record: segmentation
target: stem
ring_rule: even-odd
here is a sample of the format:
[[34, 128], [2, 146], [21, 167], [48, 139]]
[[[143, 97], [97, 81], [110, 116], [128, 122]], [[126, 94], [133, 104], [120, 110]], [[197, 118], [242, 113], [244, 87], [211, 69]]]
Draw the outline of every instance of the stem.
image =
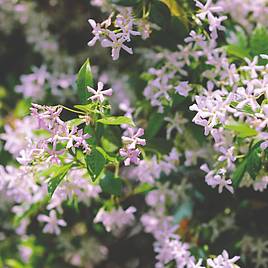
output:
[[85, 115], [86, 113], [81, 111], [75, 110], [72, 109], [62, 105], [59, 105], [59, 107], [63, 107], [62, 108], [72, 112], [81, 114]]
[[115, 166], [115, 174], [114, 172], [115, 176], [115, 177], [119, 177], [119, 163], [116, 163]]

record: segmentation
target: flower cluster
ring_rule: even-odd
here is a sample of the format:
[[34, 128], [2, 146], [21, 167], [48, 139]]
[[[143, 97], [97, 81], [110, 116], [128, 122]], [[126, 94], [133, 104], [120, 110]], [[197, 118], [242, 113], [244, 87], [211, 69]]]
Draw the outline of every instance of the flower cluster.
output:
[[[61, 266], [68, 264], [78, 267], [146, 267], [152, 263], [150, 251], [154, 251], [156, 268], [172, 267], [185, 268], [236, 268], [240, 262], [249, 266], [264, 267], [267, 263], [267, 240], [265, 236], [260, 239], [256, 233], [264, 233], [265, 219], [260, 216], [267, 206], [263, 193], [268, 187], [267, 165], [268, 161], [268, 57], [267, 50], [268, 34], [266, 17], [268, 13], [267, 0], [257, 0], [253, 3], [240, 0], [204, 0], [184, 1], [182, 5], [174, 1], [121, 1], [126, 7], [118, 6], [119, 1], [97, 0], [87, 1], [94, 13], [99, 8], [109, 16], [102, 22], [90, 12], [91, 39], [87, 46], [99, 45], [111, 48], [112, 59], [121, 61], [116, 65], [98, 48], [83, 50], [71, 42], [63, 48], [64, 41], [76, 31], [80, 35], [83, 31], [80, 20], [76, 20], [67, 27], [54, 28], [54, 18], [63, 19], [52, 11], [60, 6], [73, 13], [70, 3], [62, 4], [56, 0], [44, 4], [44, 12], [36, 2], [0, 0], [0, 30], [6, 40], [18, 27], [37, 57], [36, 61], [26, 64], [26, 70], [32, 69], [32, 73], [20, 75], [20, 82], [9, 97], [8, 87], [13, 86], [13, 76], [8, 74], [0, 88], [0, 112], [5, 115], [0, 120], [1, 140], [0, 153], [7, 151], [0, 162], [0, 214], [5, 215], [12, 211], [14, 226], [10, 228], [9, 217], [3, 217], [0, 239], [10, 241], [9, 234], [16, 232], [17, 255], [5, 261], [6, 253], [0, 260], [4, 266], [36, 266], [45, 261], [44, 266], [54, 267], [54, 262]], [[136, 239], [143, 252], [135, 251], [135, 256], [122, 258], [113, 247], [135, 245]], [[51, 254], [46, 239], [38, 239], [40, 226], [56, 246], [48, 261], [39, 256]], [[121, 49], [133, 55], [132, 45], [135, 36], [141, 37], [136, 57], [120, 57]], [[90, 66], [88, 58], [75, 76], [75, 68], [88, 53], [98, 66]], [[17, 104], [13, 114], [13, 97], [18, 98], [20, 92], [25, 98]], [[79, 16], [84, 18], [85, 3], [77, 3]], [[259, 219], [261, 228], [255, 229]], [[38, 61], [40, 68], [32, 67]], [[242, 235], [242, 230], [247, 230], [247, 235]], [[34, 104], [32, 100], [46, 105]]]
[[[125, 42], [131, 42], [131, 36], [141, 35], [141, 33], [133, 28], [136, 26], [138, 26], [142, 23], [137, 20], [137, 23], [134, 19], [132, 15], [132, 8], [120, 8], [119, 11], [120, 12], [113, 21], [113, 12], [109, 17], [109, 18], [101, 23], [96, 23], [94, 19], [89, 19], [88, 21], [92, 28], [92, 34], [95, 36], [88, 42], [88, 46], [94, 46], [97, 41], [99, 41], [102, 47], [111, 47], [112, 50], [111, 55], [113, 60], [118, 60], [120, 54], [121, 48], [130, 54], [133, 54], [132, 48], [128, 47]], [[148, 38], [150, 31], [150, 29], [145, 27], [143, 34], [143, 38]], [[115, 28], [112, 30], [108, 29], [113, 26]]]
[[70, 89], [74, 86], [75, 77], [74, 75], [66, 74], [60, 73], [62, 74], [52, 74], [48, 72], [46, 66], [42, 66], [39, 68], [33, 66], [33, 73], [21, 76], [21, 85], [16, 86], [16, 92], [21, 93], [27, 98], [28, 97], [34, 100], [40, 100], [44, 98], [49, 89], [52, 95], [57, 96], [63, 99], [68, 97], [72, 94]]
[[125, 159], [124, 162], [125, 166], [129, 166], [131, 163], [138, 164], [139, 164], [140, 161], [139, 156], [141, 152], [140, 151], [136, 146], [139, 145], [144, 146], [146, 143], [145, 139], [141, 139], [140, 137], [144, 135], [144, 130], [140, 127], [136, 132], [133, 128], [129, 128], [127, 129], [128, 133], [128, 136], [122, 136], [122, 140], [125, 147], [120, 149], [120, 155]]

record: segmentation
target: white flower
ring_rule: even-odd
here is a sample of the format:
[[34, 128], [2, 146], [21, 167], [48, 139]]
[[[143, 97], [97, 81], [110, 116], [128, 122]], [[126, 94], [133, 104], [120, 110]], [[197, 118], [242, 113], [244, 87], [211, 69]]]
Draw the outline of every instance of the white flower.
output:
[[102, 34], [104, 30], [102, 29], [100, 24], [95, 22], [93, 19], [89, 19], [88, 21], [92, 28], [92, 34], [94, 35], [93, 39], [88, 42], [88, 46], [94, 46], [97, 40], [100, 40], [101, 34]]
[[125, 226], [130, 225], [134, 221], [135, 217], [133, 214], [136, 212], [136, 208], [132, 206], [131, 206], [125, 210], [123, 210], [120, 206], [118, 209], [114, 208], [110, 211], [105, 211], [102, 207], [98, 212], [94, 220], [94, 223], [98, 223], [100, 222], [104, 225], [107, 232], [113, 231], [116, 232], [120, 232]]
[[44, 228], [43, 231], [45, 233], [49, 233], [58, 235], [60, 234], [60, 230], [59, 226], [63, 226], [63, 227], [67, 225], [65, 221], [62, 219], [58, 219], [55, 210], [51, 210], [49, 214], [49, 216], [42, 214], [37, 216], [38, 221], [42, 222], [46, 222], [47, 223]]
[[212, 13], [217, 13], [222, 11], [222, 8], [218, 6], [212, 6], [212, 0], [207, 0], [206, 4], [205, 5], [200, 2], [201, 1], [195, 0], [196, 4], [196, 6], [200, 8], [201, 9], [200, 13], [197, 14], [197, 18], [198, 17], [202, 20], [204, 20], [210, 13], [212, 16]]
[[101, 41], [101, 45], [104, 47], [111, 47], [112, 49], [112, 58], [113, 60], [117, 60], [119, 57], [119, 55], [121, 48], [128, 52], [129, 54], [133, 54], [132, 48], [127, 47], [124, 43], [126, 41], [124, 37], [125, 36], [118, 38], [119, 37], [115, 33], [110, 31], [109, 34], [109, 39], [106, 38]]
[[245, 58], [245, 60], [248, 65], [247, 66], [243, 66], [242, 65], [241, 70], [244, 70], [250, 72], [251, 78], [257, 78], [258, 74], [257, 75], [257, 71], [260, 71], [264, 69], [264, 66], [257, 66], [258, 60], [258, 56], [254, 56], [253, 61], [249, 60], [251, 59]]
[[90, 100], [95, 101], [96, 101], [96, 100], [101, 102], [102, 103], [105, 99], [104, 95], [109, 96], [113, 95], [112, 94], [112, 88], [106, 89], [108, 90], [103, 90], [103, 86], [104, 86], [102, 82], [98, 82], [98, 86], [97, 90], [94, 89], [88, 86], [87, 89], [89, 90], [87, 91], [93, 94], [93, 96], [89, 97]]
[[[213, 259], [208, 259], [207, 262], [208, 265], [213, 268], [234, 268], [234, 263], [238, 261], [241, 258], [238, 256], [236, 256], [230, 259], [229, 258], [228, 252], [225, 250], [223, 250], [222, 254]], [[236, 267], [238, 267], [237, 265]]]

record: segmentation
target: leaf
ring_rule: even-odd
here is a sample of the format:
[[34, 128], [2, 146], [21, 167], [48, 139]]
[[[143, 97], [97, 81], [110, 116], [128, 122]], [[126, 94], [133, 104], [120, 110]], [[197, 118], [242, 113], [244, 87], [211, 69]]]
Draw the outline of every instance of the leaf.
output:
[[225, 129], [233, 130], [237, 135], [239, 137], [243, 138], [256, 136], [259, 133], [254, 129], [250, 127], [251, 126], [245, 123], [235, 123], [237, 124], [229, 125], [225, 125]]
[[266, 28], [261, 26], [259, 26], [253, 31], [250, 40], [250, 47], [251, 53], [254, 57], [255, 56], [262, 54], [268, 54], [268, 32]]
[[59, 166], [60, 165], [55, 164], [46, 169], [42, 171], [38, 174], [40, 177], [46, 177], [52, 174], [53, 174], [58, 170]]
[[171, 22], [170, 21], [171, 16], [170, 11], [167, 5], [159, 1], [157, 1], [152, 4], [149, 17], [151, 22], [156, 24], [162, 27], [169, 26], [167, 25]]
[[245, 172], [248, 172], [252, 179], [256, 180], [255, 179], [258, 173], [261, 168], [261, 160], [259, 155], [260, 151], [260, 147], [261, 141], [253, 145], [244, 159], [239, 164], [233, 173], [232, 176], [233, 186], [238, 187], [244, 176]]
[[161, 128], [164, 122], [164, 115], [162, 114], [157, 113], [153, 113], [150, 117], [148, 123], [148, 125], [146, 131], [146, 137], [149, 139], [153, 138], [158, 132]]
[[224, 46], [225, 51], [226, 49], [227, 54], [231, 55], [244, 60], [245, 57], [250, 58], [250, 50], [248, 49], [243, 48], [236, 45], [231, 44], [231, 45]]
[[[7, 264], [9, 268], [24, 268], [28, 267], [26, 265], [22, 263], [17, 260], [13, 259], [7, 259], [5, 262], [6, 266]], [[4, 265], [3, 267], [5, 267]]]
[[103, 192], [117, 196], [120, 196], [122, 193], [123, 184], [121, 179], [119, 178], [115, 178], [111, 172], [108, 172], [104, 178], [100, 181], [100, 185], [102, 189]]
[[184, 10], [178, 3], [176, 0], [159, 0], [163, 3], [169, 8], [170, 12], [171, 15], [176, 17], [180, 19], [184, 24], [186, 26], [188, 26], [188, 21], [187, 16]]
[[257, 148], [255, 145], [254, 147], [251, 151], [247, 158], [247, 171], [253, 180], [255, 180], [261, 168], [262, 164], [262, 162], [260, 156], [260, 151], [261, 151], [259, 146], [257, 144]]
[[248, 47], [248, 37], [245, 31], [240, 27], [238, 28], [237, 28], [235, 32], [233, 31], [232, 30], [230, 34], [229, 32], [229, 36], [231, 37], [231, 34], [235, 34], [235, 40], [233, 40], [234, 44], [240, 48], [247, 49]]
[[96, 147], [96, 148], [103, 156], [107, 161], [111, 162], [116, 163], [118, 162], [116, 157], [110, 156], [104, 149], [100, 147]]
[[29, 114], [30, 112], [31, 103], [30, 99], [23, 99], [19, 101], [18, 102], [13, 113], [14, 116], [18, 118], [22, 118]]
[[140, 3], [142, 1], [140, 0], [111, 0], [112, 3], [117, 5], [126, 6], [134, 6]]
[[75, 118], [75, 119], [70, 120], [66, 122], [68, 127], [71, 128], [72, 128], [81, 124], [84, 123], [84, 120], [79, 118]]
[[150, 191], [155, 187], [153, 186], [152, 185], [147, 183], [142, 183], [144, 184], [139, 184], [134, 190], [134, 194], [146, 193]]
[[77, 76], [77, 82], [76, 80], [79, 99], [83, 104], [86, 103], [90, 95], [88, 91], [87, 90], [87, 86], [93, 87], [93, 78], [90, 65], [89, 59], [87, 59], [80, 69]]
[[58, 168], [58, 169], [55, 173], [53, 177], [49, 179], [48, 184], [48, 194], [50, 198], [52, 197], [56, 189], [61, 182], [64, 178], [70, 169], [72, 165], [73, 164], [68, 164], [63, 166]]
[[95, 113], [99, 112], [92, 106], [96, 106], [95, 105], [94, 103], [88, 103], [90, 104], [80, 105], [74, 105], [74, 109], [75, 108], [86, 113]]
[[250, 105], [246, 104], [243, 108], [239, 109], [236, 108], [236, 106], [240, 103], [236, 101], [232, 101], [231, 103], [231, 107], [235, 108], [239, 111], [250, 114], [255, 115], [255, 113], [252, 109]]
[[232, 175], [232, 180], [234, 187], [236, 187], [237, 188], [242, 180], [246, 171], [247, 165], [247, 159], [242, 159], [244, 160], [240, 163], [239, 164], [236, 168]]
[[114, 151], [118, 150], [118, 146], [113, 143], [107, 138], [103, 136], [102, 138], [101, 136], [101, 143], [103, 148], [108, 152], [116, 152]]
[[98, 177], [102, 171], [106, 163], [105, 157], [99, 151], [97, 148], [93, 148], [90, 154], [85, 157], [86, 162], [88, 171], [92, 179], [92, 181], [95, 181]]
[[96, 137], [94, 128], [90, 125], [86, 125], [84, 128], [84, 133], [86, 133], [90, 135], [90, 138], [86, 140], [89, 145], [96, 145]]
[[29, 218], [33, 215], [37, 214], [37, 213], [40, 209], [41, 208], [47, 203], [48, 199], [49, 198], [44, 198], [44, 199], [38, 202], [32, 204], [27, 210], [22, 213], [24, 214], [15, 217], [14, 220], [14, 224], [16, 227], [20, 225], [21, 221], [25, 218]]
[[117, 125], [126, 124], [131, 126], [135, 126], [135, 125], [131, 118], [124, 116], [109, 116], [111, 117], [107, 117], [97, 120], [97, 122], [107, 125]]

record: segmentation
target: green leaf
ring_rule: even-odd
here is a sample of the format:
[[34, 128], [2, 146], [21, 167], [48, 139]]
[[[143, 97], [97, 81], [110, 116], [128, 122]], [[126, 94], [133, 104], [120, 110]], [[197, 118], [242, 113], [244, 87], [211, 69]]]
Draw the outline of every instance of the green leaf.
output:
[[122, 6], [134, 6], [140, 3], [142, 1], [140, 0], [111, 0], [111, 3]]
[[146, 131], [146, 137], [149, 139], [153, 138], [158, 132], [161, 128], [164, 122], [164, 119], [165, 115], [157, 113], [153, 113], [150, 117], [148, 123], [148, 125]]
[[106, 163], [105, 157], [104, 157], [102, 153], [101, 154], [97, 148], [93, 148], [90, 154], [86, 156], [85, 161], [86, 159], [87, 168], [90, 175], [92, 179], [92, 181], [95, 181], [98, 177], [102, 171]]
[[242, 159], [244, 160], [240, 163], [238, 165], [234, 171], [232, 175], [232, 180], [234, 187], [236, 187], [237, 188], [242, 180], [246, 171], [247, 165], [247, 159]]
[[237, 124], [229, 125], [225, 125], [225, 129], [232, 130], [238, 135], [236, 136], [243, 138], [256, 136], [259, 133], [254, 129], [250, 127], [251, 126], [245, 123], [235, 123]]
[[261, 167], [260, 148], [261, 141], [255, 144], [250, 148], [248, 153], [245, 157], [238, 165], [232, 175], [232, 179], [234, 187], [238, 187], [243, 178], [245, 174], [245, 172], [248, 172], [252, 179], [256, 180], [255, 179]]
[[226, 50], [227, 54], [231, 55], [244, 60], [245, 57], [250, 58], [250, 50], [248, 49], [243, 48], [236, 45], [228, 45], [223, 48]]
[[104, 178], [102, 180], [101, 178], [100, 185], [101, 187], [103, 192], [117, 196], [120, 196], [122, 193], [123, 184], [121, 179], [119, 178], [115, 178], [111, 172], [108, 172]]
[[255, 56], [262, 54], [268, 54], [268, 32], [266, 28], [267, 27], [265, 27], [260, 26], [256, 28], [251, 35], [250, 42], [250, 47], [251, 53], [254, 57]]
[[239, 103], [240, 102], [234, 101], [231, 102], [231, 107], [235, 108], [239, 111], [250, 114], [255, 115], [255, 113], [252, 109], [250, 105], [246, 104], [243, 108], [239, 109], [236, 108]]
[[52, 174], [53, 174], [59, 169], [59, 165], [53, 164], [55, 165], [53, 165], [46, 169], [42, 171], [38, 174], [40, 177], [46, 177]]
[[47, 203], [48, 199], [49, 198], [44, 198], [44, 199], [38, 202], [34, 203], [21, 215], [14, 218], [14, 226], [19, 226], [19, 225], [24, 218], [29, 218], [34, 215], [36, 215], [39, 210]]
[[87, 90], [87, 86], [93, 87], [93, 78], [90, 65], [89, 59], [87, 59], [80, 69], [77, 76], [77, 82], [76, 80], [79, 99], [83, 104], [86, 103], [87, 103], [87, 99], [88, 99], [90, 95], [88, 91]]
[[247, 159], [247, 171], [253, 180], [255, 180], [261, 168], [262, 164], [261, 157], [260, 159], [260, 154], [261, 150], [259, 146], [255, 147], [248, 156]]
[[15, 117], [19, 118], [23, 118], [24, 117], [30, 113], [31, 102], [30, 99], [21, 99], [17, 104], [13, 113]]
[[162, 27], [168, 26], [168, 25], [170, 22], [171, 16], [170, 11], [167, 5], [159, 1], [154, 1], [151, 7], [150, 14], [150, 16], [149, 17], [151, 22], [156, 24]]
[[183, 8], [180, 6], [178, 1], [174, 0], [159, 0], [163, 3], [169, 8], [170, 12], [171, 15], [178, 18], [182, 21], [185, 26], [188, 26], [188, 21], [187, 16]]
[[68, 164], [58, 168], [58, 170], [54, 173], [53, 177], [50, 178], [48, 182], [48, 192], [50, 199], [58, 186], [62, 181], [70, 169], [72, 165], [73, 164]]
[[113, 143], [107, 138], [103, 136], [102, 138], [101, 136], [101, 143], [103, 148], [108, 152], [114, 152], [118, 150], [118, 146]]
[[95, 103], [88, 103], [90, 104], [80, 105], [74, 105], [74, 109], [75, 108], [86, 113], [99, 113], [95, 107]]
[[100, 147], [96, 147], [96, 148], [98, 151], [99, 152], [100, 152], [107, 161], [111, 162], [116, 163], [118, 162], [116, 157], [110, 156], [104, 149]]
[[70, 120], [66, 122], [68, 127], [71, 128], [79, 125], [85, 122], [84, 121], [84, 120], [79, 118], [75, 118], [75, 119]]
[[17, 260], [13, 259], [8, 259], [5, 261], [6, 265], [9, 265], [6, 267], [13, 268], [23, 268], [30, 267], [22, 263]]
[[[248, 37], [245, 32], [242, 28], [239, 28], [236, 32], [235, 30], [236, 40], [235, 45], [241, 48], [245, 48], [244, 49], [248, 48]], [[233, 31], [232, 33], [234, 33]]]
[[135, 125], [131, 118], [124, 116], [109, 116], [111, 117], [107, 117], [97, 120], [97, 122], [107, 125], [118, 125], [125, 124], [133, 126], [135, 126]]
[[142, 183], [144, 184], [139, 184], [134, 190], [134, 194], [146, 193], [150, 191], [155, 187], [153, 186], [152, 185], [147, 183]]

